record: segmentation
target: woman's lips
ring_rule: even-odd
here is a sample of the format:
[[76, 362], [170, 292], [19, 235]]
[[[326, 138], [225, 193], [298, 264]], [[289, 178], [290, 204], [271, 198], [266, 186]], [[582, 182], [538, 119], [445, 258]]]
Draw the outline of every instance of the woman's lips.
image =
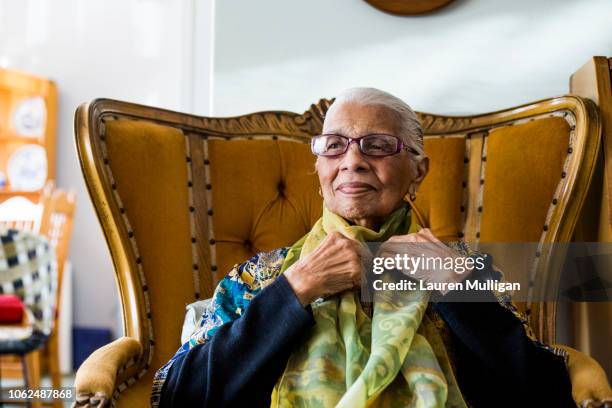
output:
[[358, 182], [346, 182], [341, 184], [336, 188], [343, 193], [351, 195], [354, 194], [360, 194], [371, 191], [375, 190], [374, 187], [366, 183]]

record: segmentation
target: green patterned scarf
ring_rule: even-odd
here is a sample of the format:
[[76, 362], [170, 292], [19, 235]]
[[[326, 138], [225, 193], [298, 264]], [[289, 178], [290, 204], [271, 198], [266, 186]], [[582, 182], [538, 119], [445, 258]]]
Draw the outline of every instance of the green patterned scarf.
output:
[[[384, 299], [376, 298], [372, 320], [365, 314], [356, 291], [346, 291], [337, 295], [312, 303], [315, 324], [308, 339], [295, 350], [273, 391], [271, 407], [288, 407], [444, 407], [448, 402], [453, 406], [465, 406], [452, 375], [442, 343], [425, 315], [430, 293], [410, 291]], [[409, 207], [405, 205], [390, 215], [378, 232], [361, 226], [351, 225], [343, 218], [331, 212], [324, 205], [322, 218], [318, 220], [309, 233], [291, 247], [282, 267], [283, 272], [301, 257], [313, 251], [330, 232], [338, 231], [347, 237], [363, 242], [383, 242], [392, 236], [416, 232], [420, 227], [411, 219]], [[427, 337], [433, 337], [433, 349]]]

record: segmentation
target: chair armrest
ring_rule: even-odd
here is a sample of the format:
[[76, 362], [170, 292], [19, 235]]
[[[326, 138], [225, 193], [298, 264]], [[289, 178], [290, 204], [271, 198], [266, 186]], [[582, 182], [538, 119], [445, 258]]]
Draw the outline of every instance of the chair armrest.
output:
[[555, 345], [555, 347], [561, 348], [567, 352], [569, 356], [568, 363], [568, 369], [572, 386], [572, 394], [575, 402], [581, 407], [612, 407], [612, 390], [609, 384], [605, 373], [603, 369], [596, 360], [581, 352], [570, 347], [562, 345]]
[[135, 362], [142, 352], [142, 346], [138, 341], [130, 337], [122, 337], [100, 348], [94, 352], [82, 363], [75, 376], [76, 402], [74, 406], [81, 407], [94, 407], [105, 406], [111, 399], [115, 388], [117, 377], [125, 368]]

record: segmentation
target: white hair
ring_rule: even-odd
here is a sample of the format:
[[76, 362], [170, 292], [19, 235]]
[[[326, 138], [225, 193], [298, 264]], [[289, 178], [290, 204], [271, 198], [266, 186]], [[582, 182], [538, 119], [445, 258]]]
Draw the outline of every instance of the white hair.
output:
[[400, 125], [401, 138], [406, 141], [411, 140], [415, 142], [414, 144], [420, 155], [424, 155], [423, 142], [423, 131], [420, 122], [411, 107], [399, 98], [391, 94], [375, 88], [361, 87], [355, 87], [343, 91], [337, 96], [329, 109], [331, 111], [346, 102], [352, 102], [364, 105], [379, 106], [386, 108], [393, 112], [397, 115]]

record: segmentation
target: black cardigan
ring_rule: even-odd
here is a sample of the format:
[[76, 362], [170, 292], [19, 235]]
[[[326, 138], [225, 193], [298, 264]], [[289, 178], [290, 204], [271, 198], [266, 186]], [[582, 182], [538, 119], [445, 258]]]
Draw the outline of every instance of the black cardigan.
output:
[[[223, 324], [207, 343], [196, 346], [176, 359], [170, 369], [161, 392], [160, 408], [177, 407], [269, 407], [272, 389], [282, 373], [294, 348], [304, 341], [314, 323], [310, 306], [302, 307], [285, 276], [281, 275], [254, 297], [244, 314], [234, 321]], [[527, 337], [521, 321], [509, 310], [491, 298], [489, 302], [476, 303], [454, 302], [437, 302], [433, 307], [450, 328], [455, 341], [456, 353], [460, 358], [457, 370], [457, 381], [464, 397], [473, 407], [575, 407], [571, 392], [571, 384], [563, 358], [538, 345]], [[494, 296], [489, 291], [482, 296]]]

